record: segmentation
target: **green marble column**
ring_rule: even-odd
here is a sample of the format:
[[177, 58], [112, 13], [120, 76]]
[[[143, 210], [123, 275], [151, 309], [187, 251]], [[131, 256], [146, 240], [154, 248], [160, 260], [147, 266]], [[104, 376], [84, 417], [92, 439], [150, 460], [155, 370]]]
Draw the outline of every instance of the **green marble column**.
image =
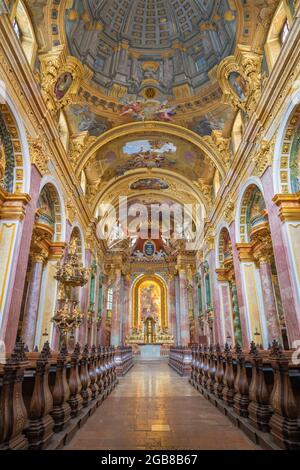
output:
[[232, 298], [233, 314], [233, 324], [234, 328], [235, 342], [239, 344], [241, 347], [242, 343], [242, 335], [240, 319], [238, 300], [237, 290], [235, 282], [230, 282], [230, 289]]

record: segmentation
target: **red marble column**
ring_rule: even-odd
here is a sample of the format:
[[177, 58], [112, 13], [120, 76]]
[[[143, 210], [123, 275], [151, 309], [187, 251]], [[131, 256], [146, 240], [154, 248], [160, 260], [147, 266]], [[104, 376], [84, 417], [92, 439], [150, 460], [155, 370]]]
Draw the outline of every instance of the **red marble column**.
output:
[[20, 315], [28, 263], [35, 216], [40, 189], [41, 176], [36, 167], [32, 165], [31, 170], [30, 201], [26, 208], [26, 214], [22, 224], [22, 230], [20, 234], [21, 238], [20, 243], [20, 250], [16, 259], [16, 265], [15, 274], [10, 283], [10, 303], [7, 314], [5, 313], [3, 332], [5, 331], [3, 340], [5, 341], [7, 352], [11, 352], [14, 348]]
[[264, 306], [264, 310], [267, 324], [268, 332], [268, 338], [270, 345], [274, 339], [280, 343], [282, 342], [279, 321], [277, 313], [276, 302], [274, 295], [272, 280], [272, 276], [271, 267], [267, 259], [263, 258], [259, 260], [259, 267], [262, 289]]
[[289, 263], [289, 256], [287, 248], [285, 245], [283, 234], [283, 226], [279, 216], [279, 209], [273, 202], [274, 193], [273, 182], [272, 168], [268, 168], [262, 178], [265, 200], [268, 212], [268, 216], [274, 255], [283, 309], [285, 314], [285, 318], [290, 346], [292, 346], [294, 341], [299, 340], [300, 334], [300, 307], [297, 303], [297, 294], [294, 288], [294, 284], [292, 281], [292, 269]]
[[223, 282], [220, 287], [222, 297], [223, 311], [224, 330], [225, 338], [223, 334], [221, 339], [220, 337], [220, 344], [224, 344], [225, 342], [230, 343], [231, 346], [234, 345], [235, 340], [232, 322], [232, 306], [230, 300], [230, 296], [231, 296], [229, 284], [228, 282]]
[[116, 347], [120, 345], [120, 325], [121, 305], [121, 301], [123, 301], [121, 294], [121, 278], [122, 276], [121, 269], [116, 269], [115, 274], [113, 297], [112, 323], [111, 330], [111, 345]]
[[179, 268], [179, 281], [180, 297], [179, 301], [180, 309], [180, 338], [180, 342], [182, 346], [187, 346], [190, 342], [190, 330], [189, 323], [188, 300], [187, 276], [185, 269]]
[[34, 344], [35, 337], [39, 303], [40, 292], [45, 258], [43, 255], [35, 255], [33, 259], [32, 271], [31, 272], [31, 277], [28, 288], [28, 295], [25, 307], [25, 309], [22, 330], [22, 338], [25, 345], [27, 345], [30, 351], [33, 351], [35, 345]]

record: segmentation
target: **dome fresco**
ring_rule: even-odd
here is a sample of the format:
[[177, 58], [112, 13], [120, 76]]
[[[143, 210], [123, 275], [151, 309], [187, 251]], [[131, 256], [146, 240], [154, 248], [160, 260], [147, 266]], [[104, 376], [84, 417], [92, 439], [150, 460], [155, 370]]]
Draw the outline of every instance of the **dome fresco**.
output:
[[74, 0], [72, 6], [65, 12], [65, 27], [70, 53], [79, 59], [94, 72], [93, 81], [99, 85], [106, 87], [108, 92], [114, 84], [123, 85], [128, 93], [139, 93], [145, 84], [152, 85], [163, 94], [171, 95], [173, 86], [187, 84], [193, 89], [202, 85], [209, 80], [208, 72], [225, 57], [231, 54], [235, 46], [236, 26], [236, 12], [234, 2], [229, 0], [89, 0]]

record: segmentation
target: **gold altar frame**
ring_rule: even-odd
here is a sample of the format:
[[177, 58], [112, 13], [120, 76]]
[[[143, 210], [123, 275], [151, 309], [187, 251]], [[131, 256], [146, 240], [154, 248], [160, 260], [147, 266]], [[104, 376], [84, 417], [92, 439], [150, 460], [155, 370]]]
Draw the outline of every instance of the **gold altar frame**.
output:
[[146, 281], [151, 281], [159, 285], [161, 293], [161, 320], [162, 328], [168, 328], [167, 307], [166, 303], [167, 295], [167, 289], [166, 284], [162, 278], [156, 275], [143, 275], [135, 281], [132, 287], [132, 312], [133, 328], [138, 328], [138, 322], [139, 300], [139, 289], [141, 285]]

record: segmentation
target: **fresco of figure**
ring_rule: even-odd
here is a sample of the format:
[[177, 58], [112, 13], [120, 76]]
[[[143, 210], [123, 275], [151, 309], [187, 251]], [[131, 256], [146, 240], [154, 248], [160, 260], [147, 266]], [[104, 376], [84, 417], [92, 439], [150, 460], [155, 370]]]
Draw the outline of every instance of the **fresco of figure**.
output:
[[245, 79], [237, 72], [231, 72], [228, 78], [229, 83], [231, 87], [231, 88], [241, 101], [245, 101], [247, 99], [248, 93], [248, 85]]
[[55, 85], [54, 92], [55, 98], [59, 101], [63, 99], [66, 94], [69, 90], [73, 82], [73, 77], [71, 73], [70, 72], [66, 72], [61, 75], [58, 79]]

